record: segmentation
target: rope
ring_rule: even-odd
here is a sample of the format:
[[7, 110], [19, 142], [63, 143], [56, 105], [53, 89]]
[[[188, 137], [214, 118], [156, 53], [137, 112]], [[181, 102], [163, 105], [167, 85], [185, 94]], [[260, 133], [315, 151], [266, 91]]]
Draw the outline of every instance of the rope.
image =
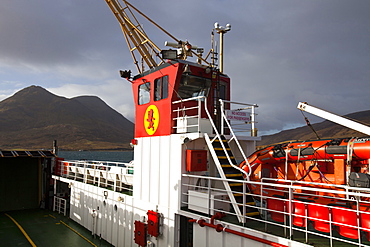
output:
[[319, 168], [318, 166], [318, 171], [322, 178], [323, 177], [327, 182], [332, 183], [331, 181], [326, 178], [324, 174], [323, 174]]
[[302, 179], [306, 179], [304, 178], [308, 176], [308, 175], [315, 166], [317, 164], [314, 164], [310, 166], [307, 171], [305, 175], [298, 180], [299, 181], [304, 180]]
[[310, 127], [310, 128], [314, 133], [316, 136], [319, 141], [320, 139], [320, 138], [316, 131], [315, 131], [313, 127], [310, 123], [310, 122], [306, 116], [304, 114], [302, 110], [301, 111], [301, 112], [303, 116], [308, 127]]
[[300, 160], [301, 152], [301, 147], [305, 141], [303, 141], [299, 146], [298, 152], [298, 156], [296, 164], [296, 172], [295, 176], [297, 180], [298, 177], [298, 173]]

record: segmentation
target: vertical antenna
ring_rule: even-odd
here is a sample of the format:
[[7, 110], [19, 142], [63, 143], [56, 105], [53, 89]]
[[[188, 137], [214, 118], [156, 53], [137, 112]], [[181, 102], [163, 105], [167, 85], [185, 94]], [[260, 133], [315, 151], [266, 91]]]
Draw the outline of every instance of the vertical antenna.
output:
[[220, 73], [223, 73], [223, 37], [225, 33], [231, 30], [231, 26], [232, 25], [228, 24], [225, 26], [227, 27], [219, 26], [219, 23], [216, 22], [214, 25], [215, 29], [220, 35], [220, 47], [219, 64], [219, 69]]

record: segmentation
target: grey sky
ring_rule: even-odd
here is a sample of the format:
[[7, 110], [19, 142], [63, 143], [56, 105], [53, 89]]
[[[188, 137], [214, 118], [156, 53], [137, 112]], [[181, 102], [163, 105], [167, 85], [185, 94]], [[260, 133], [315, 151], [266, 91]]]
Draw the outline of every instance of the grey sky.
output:
[[[268, 133], [305, 124], [302, 116], [296, 108], [298, 101], [304, 101], [339, 114], [343, 114], [370, 109], [368, 97], [370, 90], [370, 0], [218, 0], [188, 1], [166, 0], [159, 1], [139, 0], [130, 2], [179, 39], [187, 40], [196, 45], [204, 47], [207, 52], [210, 48], [210, 33], [214, 23], [218, 21], [221, 25], [232, 24], [232, 30], [225, 35], [225, 63], [224, 70], [232, 79], [232, 96], [234, 101], [258, 104], [258, 128], [263, 133]], [[84, 95], [97, 95], [118, 111], [130, 119], [134, 116], [130, 84], [119, 78], [118, 69], [129, 69], [136, 71], [118, 23], [104, 0], [65, 0], [61, 1], [25, 0], [4, 0], [0, 6], [0, 100], [10, 96], [15, 92], [30, 85], [39, 85], [58, 95], [69, 97]], [[163, 42], [169, 39], [143, 22], [146, 31], [159, 47], [163, 48]], [[320, 120], [309, 116], [314, 121]]]

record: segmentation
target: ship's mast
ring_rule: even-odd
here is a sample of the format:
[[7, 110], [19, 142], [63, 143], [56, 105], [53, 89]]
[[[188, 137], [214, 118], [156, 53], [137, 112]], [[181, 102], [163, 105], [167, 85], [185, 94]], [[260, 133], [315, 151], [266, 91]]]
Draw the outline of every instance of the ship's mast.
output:
[[223, 37], [225, 33], [231, 30], [231, 25], [229, 24], [226, 25], [226, 27], [220, 26], [219, 23], [216, 22], [215, 25], [215, 29], [218, 34], [220, 34], [220, 46], [219, 63], [219, 69], [220, 73], [223, 73]]

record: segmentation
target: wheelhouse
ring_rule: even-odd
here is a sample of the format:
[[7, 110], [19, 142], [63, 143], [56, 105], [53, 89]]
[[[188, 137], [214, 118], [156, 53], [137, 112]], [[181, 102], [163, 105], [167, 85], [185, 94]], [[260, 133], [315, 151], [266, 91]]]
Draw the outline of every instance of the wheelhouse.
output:
[[[230, 78], [211, 68], [206, 66], [181, 60], [171, 60], [154, 69], [138, 75], [133, 78], [132, 85], [136, 110], [135, 127], [135, 137], [160, 136], [173, 134], [177, 132], [176, 125], [177, 127], [176, 118], [184, 114], [180, 109], [194, 107], [198, 104], [196, 101], [186, 99], [194, 98], [198, 98], [206, 104], [208, 110], [216, 121], [218, 99], [230, 100]], [[201, 118], [206, 118], [206, 112], [201, 112]], [[192, 114], [190, 109], [186, 114]], [[193, 111], [196, 111], [195, 107]]]

